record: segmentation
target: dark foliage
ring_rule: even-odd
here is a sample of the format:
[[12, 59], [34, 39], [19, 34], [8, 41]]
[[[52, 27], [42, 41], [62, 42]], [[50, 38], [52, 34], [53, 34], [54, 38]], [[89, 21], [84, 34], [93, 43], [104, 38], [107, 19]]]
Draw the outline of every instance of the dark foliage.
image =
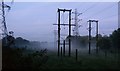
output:
[[116, 30], [115, 30], [110, 36], [112, 44], [112, 46], [118, 49], [120, 49], [120, 28]]
[[107, 50], [110, 49], [111, 45], [111, 43], [109, 37], [105, 36], [101, 38], [100, 38], [98, 42], [98, 44], [99, 48], [103, 50]]
[[5, 37], [2, 39], [2, 46], [5, 47], [11, 47], [9, 46], [14, 45], [15, 38], [12, 36], [9, 35]]
[[18, 44], [26, 44], [30, 42], [30, 41], [27, 40], [22, 38], [23, 37], [18, 37], [15, 39], [15, 43]]
[[99, 38], [98, 43], [99, 49], [103, 51], [104, 51], [105, 55], [106, 56], [107, 56], [107, 52], [111, 47], [111, 42], [109, 37], [108, 36], [104, 36], [104, 37]]
[[24, 53], [28, 51], [27, 50], [22, 48], [4, 48], [3, 46], [3, 53], [2, 54], [3, 58], [2, 62], [3, 62], [2, 66], [3, 64], [2, 71], [36, 71], [40, 70], [40, 67], [47, 62], [48, 58], [47, 54], [47, 50], [46, 49], [44, 50], [33, 52], [28, 54]]

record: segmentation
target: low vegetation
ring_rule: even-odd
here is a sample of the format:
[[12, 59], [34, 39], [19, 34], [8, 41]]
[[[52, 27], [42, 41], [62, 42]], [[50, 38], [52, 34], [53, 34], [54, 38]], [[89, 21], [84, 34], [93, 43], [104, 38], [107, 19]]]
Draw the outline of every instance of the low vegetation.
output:
[[[120, 37], [120, 29], [119, 29], [117, 30], [116, 30], [108, 37], [109, 36], [105, 37], [106, 36], [100, 38], [99, 41], [99, 46], [100, 50], [99, 54], [97, 54], [93, 53], [89, 55], [87, 53], [81, 54], [83, 53], [78, 52], [78, 60], [76, 61], [74, 52], [71, 57], [65, 56], [57, 56], [56, 52], [51, 52], [46, 50], [48, 49], [34, 50], [32, 50], [24, 48], [21, 48], [13, 47], [13, 44], [11, 47], [7, 46], [3, 46], [3, 54], [2, 52], [3, 57], [2, 60], [3, 64], [2, 71], [51, 71], [57, 70], [55, 71], [62, 71], [60, 70], [67, 71], [74, 70], [78, 71], [82, 70], [81, 71], [87, 70], [92, 71], [106, 71], [111, 70], [116, 71], [120, 71], [120, 51], [119, 53], [120, 47], [120, 43], [119, 45]], [[107, 52], [107, 56], [104, 56], [102, 52], [104, 51]], [[11, 44], [13, 42], [12, 40]]]

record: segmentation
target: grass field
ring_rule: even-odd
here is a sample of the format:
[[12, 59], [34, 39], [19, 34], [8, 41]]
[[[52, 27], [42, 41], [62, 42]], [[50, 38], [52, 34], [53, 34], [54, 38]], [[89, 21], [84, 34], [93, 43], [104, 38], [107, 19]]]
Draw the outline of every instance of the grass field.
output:
[[46, 69], [49, 70], [59, 70], [57, 71], [66, 70], [64, 71], [69, 70], [76, 70], [78, 71], [83, 70], [81, 71], [85, 70], [94, 71], [92, 70], [99, 71], [104, 71], [109, 70], [118, 71], [120, 70], [119, 66], [120, 67], [118, 63], [118, 57], [116, 56], [110, 55], [106, 57], [102, 55], [93, 55], [95, 54], [90, 55], [86, 54], [82, 55], [84, 54], [79, 54], [78, 57], [78, 61], [76, 61], [75, 56], [73, 53], [71, 57], [66, 56], [64, 57], [62, 56], [58, 57], [55, 52], [51, 52], [48, 54], [49, 58], [46, 64], [44, 64], [41, 68], [41, 69], [46, 70]]
[[3, 55], [3, 71], [11, 71], [9, 70], [14, 71], [12, 70], [17, 71], [112, 71], [110, 70], [115, 71], [120, 71], [120, 64], [119, 60], [120, 62], [118, 55], [114, 53], [108, 53], [107, 57], [106, 55], [105, 57], [104, 53], [100, 53], [97, 55], [93, 53], [90, 55], [87, 53], [78, 52], [78, 59], [76, 62], [75, 52], [72, 52], [71, 57], [68, 56], [68, 54], [67, 52], [65, 56], [59, 56], [58, 58], [57, 53], [58, 52], [49, 51], [42, 56], [41, 54], [44, 54], [39, 51], [35, 51], [23, 49], [13, 48], [4, 48]]

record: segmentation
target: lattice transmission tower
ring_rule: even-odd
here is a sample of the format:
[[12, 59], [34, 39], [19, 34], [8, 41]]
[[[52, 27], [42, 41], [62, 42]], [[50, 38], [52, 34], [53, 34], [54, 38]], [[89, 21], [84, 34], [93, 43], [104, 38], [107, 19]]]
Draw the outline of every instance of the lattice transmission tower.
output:
[[6, 20], [5, 15], [6, 15], [6, 11], [10, 10], [11, 7], [6, 4], [5, 4], [4, 0], [2, 0], [0, 3], [0, 30], [1, 28], [0, 33], [2, 37], [2, 38], [8, 36], [8, 33], [6, 24]]

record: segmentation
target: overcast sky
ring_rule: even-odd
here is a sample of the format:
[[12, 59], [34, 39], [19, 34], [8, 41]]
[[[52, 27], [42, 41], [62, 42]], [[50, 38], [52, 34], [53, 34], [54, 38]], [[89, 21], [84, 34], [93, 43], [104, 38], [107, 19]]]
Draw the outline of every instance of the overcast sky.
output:
[[[81, 35], [88, 35], [88, 29], [87, 31], [88, 25], [87, 21], [90, 19], [97, 19], [99, 22], [99, 33], [107, 35], [113, 33], [111, 32], [118, 28], [118, 6], [117, 2], [15, 2], [12, 6], [11, 10], [10, 11], [6, 16], [6, 18], [8, 30], [10, 30], [14, 31], [14, 36], [16, 37], [20, 36], [24, 38], [29, 40], [46, 41], [53, 41], [54, 39], [54, 30], [57, 30], [57, 26], [53, 26], [54, 23], [57, 23], [57, 9], [59, 8], [72, 9], [73, 12], [76, 7], [78, 11], [78, 12], [83, 13], [83, 14], [79, 16], [80, 17], [78, 18], [83, 20], [78, 23], [81, 25], [82, 25], [79, 29], [80, 36]], [[67, 34], [67, 27], [62, 27], [61, 30], [65, 31], [61, 33], [66, 34]], [[95, 23], [93, 23], [92, 30], [92, 34], [95, 35]], [[64, 19], [65, 17], [66, 19], [68, 14], [66, 12], [64, 15]], [[66, 24], [67, 22], [69, 20], [65, 19]], [[74, 18], [74, 16], [72, 13], [72, 18]], [[61, 12], [62, 17], [63, 19], [63, 15]], [[74, 23], [74, 21], [71, 22]]]

